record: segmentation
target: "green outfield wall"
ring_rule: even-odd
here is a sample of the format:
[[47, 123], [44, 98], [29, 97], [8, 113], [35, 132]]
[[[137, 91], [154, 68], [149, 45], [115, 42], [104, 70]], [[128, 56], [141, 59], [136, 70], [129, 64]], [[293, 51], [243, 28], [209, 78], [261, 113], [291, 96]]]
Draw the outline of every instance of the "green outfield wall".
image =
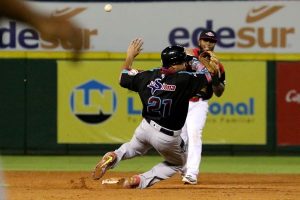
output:
[[[68, 60], [46, 59], [38, 59], [6, 58], [0, 60], [1, 81], [0, 88], [1, 93], [0, 116], [0, 154], [39, 154], [46, 155], [53, 154], [57, 155], [68, 154], [72, 155], [79, 154], [97, 154], [117, 148], [120, 144], [130, 139], [134, 129], [141, 119], [140, 108], [137, 97], [118, 87], [118, 72], [121, 61], [117, 59], [100, 60], [92, 59], [74, 63]], [[213, 114], [209, 115], [204, 135], [204, 154], [230, 155], [241, 154], [300, 154], [299, 130], [297, 125], [293, 125], [300, 121], [298, 112], [299, 104], [297, 98], [299, 86], [289, 79], [300, 66], [299, 61], [288, 61], [280, 60], [276, 61], [226, 60], [225, 64], [227, 80], [226, 90], [223, 98], [211, 100]], [[100, 122], [96, 125], [80, 119], [72, 109], [72, 95], [81, 98], [80, 93], [76, 94], [76, 88], [87, 80], [94, 80], [107, 84], [116, 89], [100, 101], [101, 107], [110, 110], [112, 98], [108, 96], [115, 93], [118, 99], [115, 111], [113, 111], [109, 120]], [[149, 68], [160, 64], [159, 59], [139, 59], [135, 65], [139, 68]], [[99, 98], [96, 93], [90, 97], [97, 103]], [[292, 115], [295, 121], [290, 124], [289, 120], [284, 119]], [[225, 105], [233, 105], [232, 109], [226, 110]], [[110, 134], [106, 137], [102, 137], [104, 132]], [[284, 98], [287, 103], [279, 103]], [[282, 117], [278, 119], [278, 111]], [[83, 108], [91, 112], [90, 108]], [[293, 76], [292, 80], [298, 78]], [[218, 112], [219, 107], [223, 109]], [[247, 84], [242, 87], [243, 83]]]

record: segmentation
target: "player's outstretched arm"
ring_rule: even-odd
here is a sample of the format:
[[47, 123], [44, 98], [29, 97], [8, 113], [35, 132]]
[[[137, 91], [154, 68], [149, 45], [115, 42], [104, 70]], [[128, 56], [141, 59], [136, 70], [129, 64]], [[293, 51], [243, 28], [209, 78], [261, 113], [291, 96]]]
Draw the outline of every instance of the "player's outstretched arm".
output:
[[[202, 64], [207, 68], [210, 73], [212, 73], [212, 87], [214, 94], [218, 97], [222, 96], [223, 93], [225, 89], [225, 86], [221, 80], [222, 79], [226, 77], [222, 77], [224, 72], [224, 69], [222, 65], [214, 52], [210, 51], [204, 51], [204, 52], [200, 54], [199, 59]], [[222, 67], [222, 71], [221, 69]]]
[[220, 82], [221, 83], [219, 83], [216, 85], [212, 85], [213, 90], [214, 94], [218, 97], [222, 96], [223, 92], [224, 92], [225, 88], [224, 84]]
[[222, 96], [223, 92], [224, 94], [225, 86], [225, 73], [223, 65], [220, 62], [219, 64], [219, 72], [216, 77], [213, 77], [212, 84], [213, 93], [218, 97]]
[[47, 40], [58, 39], [62, 41], [60, 42], [68, 43], [71, 45], [73, 52], [73, 58], [77, 59], [82, 49], [83, 35], [82, 35], [80, 27], [69, 21], [64, 19], [49, 17], [31, 8], [28, 4], [21, 0], [0, 0], [0, 17], [3, 16], [17, 20], [28, 24], [32, 26], [38, 30], [44, 38], [49, 39]]
[[29, 7], [24, 1], [20, 0], [1, 0], [0, 3], [0, 16], [3, 17], [3, 16], [6, 17], [20, 21], [25, 22], [31, 25], [32, 25], [33, 22], [38, 15], [38, 14]]
[[127, 70], [131, 72], [131, 74], [137, 74], [138, 72], [139, 71], [131, 68], [131, 67], [135, 58], [142, 50], [143, 40], [141, 38], [137, 38], [130, 42], [130, 43], [128, 47], [127, 52], [126, 58], [121, 68], [121, 73], [119, 79], [120, 84], [121, 84], [122, 72], [123, 70]]
[[123, 65], [121, 70], [125, 69], [130, 70], [133, 63], [135, 57], [142, 51], [143, 41], [141, 38], [137, 38], [130, 42], [130, 43], [128, 47], [127, 52], [126, 58]]

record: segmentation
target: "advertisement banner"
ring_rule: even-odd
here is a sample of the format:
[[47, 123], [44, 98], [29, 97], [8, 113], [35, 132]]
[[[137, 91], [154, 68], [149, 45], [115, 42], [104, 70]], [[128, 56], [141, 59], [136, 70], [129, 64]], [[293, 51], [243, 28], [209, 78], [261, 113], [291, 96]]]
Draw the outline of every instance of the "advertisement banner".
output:
[[[58, 130], [58, 143], [122, 143], [130, 139], [135, 129], [141, 120], [141, 104], [139, 98], [135, 93], [123, 88], [119, 85], [119, 77], [121, 66], [124, 61], [86, 61], [75, 63], [68, 61], [58, 61], [58, 114], [57, 118]], [[143, 66], [143, 70], [149, 66], [160, 66], [160, 61], [145, 61], [140, 65], [139, 61], [134, 62], [137, 66]]]
[[[123, 88], [118, 84], [119, 72], [122, 62], [118, 61], [84, 61], [76, 64], [66, 61], [58, 61], [58, 143], [122, 143], [130, 139], [135, 129], [142, 119], [141, 114], [142, 107], [138, 95]], [[227, 83], [224, 95], [220, 98], [213, 98], [210, 102], [209, 114], [206, 126], [204, 132], [204, 143], [209, 144], [266, 144], [266, 62], [224, 62], [226, 73], [226, 79]], [[160, 66], [160, 61], [136, 61], [135, 66], [139, 69], [147, 69]]]
[[[168, 45], [180, 44], [186, 47], [197, 47], [200, 33], [205, 29], [211, 29], [215, 31], [218, 37], [216, 51], [220, 53], [232, 52], [245, 53], [293, 53], [300, 54], [300, 25], [297, 20], [300, 16], [299, 12], [300, 2], [294, 1], [223, 1], [219, 2], [143, 2], [137, 3], [115, 2], [111, 12], [104, 12], [105, 3], [85, 2], [80, 3], [68, 2], [29, 2], [33, 7], [42, 12], [52, 16], [76, 21], [82, 25], [83, 43], [83, 49], [87, 52], [124, 52], [129, 41], [139, 36], [145, 40], [144, 52], [159, 52]], [[39, 35], [37, 31], [14, 20], [3, 20], [0, 24], [0, 49], [6, 51], [64, 51], [71, 47], [56, 40], [48, 40]]]
[[299, 127], [300, 119], [300, 66], [300, 62], [279, 62], [276, 69], [277, 89], [276, 93], [277, 111], [277, 119], [276, 123], [277, 129], [277, 139], [278, 145], [282, 146], [289, 145], [300, 145], [300, 125]]
[[226, 77], [226, 85], [224, 93], [221, 97], [213, 97], [209, 102], [209, 112], [206, 125], [205, 125], [203, 133], [203, 140], [205, 144], [266, 144], [266, 66], [266, 62], [252, 62], [223, 62], [225, 67]]

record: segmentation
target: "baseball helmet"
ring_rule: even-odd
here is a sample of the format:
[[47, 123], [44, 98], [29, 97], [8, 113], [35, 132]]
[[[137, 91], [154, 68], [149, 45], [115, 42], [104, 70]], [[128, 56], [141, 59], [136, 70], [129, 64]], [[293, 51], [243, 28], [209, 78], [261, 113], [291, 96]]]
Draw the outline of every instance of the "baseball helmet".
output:
[[172, 66], [177, 64], [181, 64], [185, 62], [186, 62], [186, 60], [187, 56], [185, 52], [184, 47], [177, 45], [173, 45], [175, 46], [170, 46], [164, 49], [161, 53], [162, 66], [165, 68], [168, 68]]
[[212, 41], [216, 43], [217, 41], [217, 36], [215, 32], [211, 30], [206, 30], [202, 31], [200, 35], [199, 40], [203, 39], [207, 39]]

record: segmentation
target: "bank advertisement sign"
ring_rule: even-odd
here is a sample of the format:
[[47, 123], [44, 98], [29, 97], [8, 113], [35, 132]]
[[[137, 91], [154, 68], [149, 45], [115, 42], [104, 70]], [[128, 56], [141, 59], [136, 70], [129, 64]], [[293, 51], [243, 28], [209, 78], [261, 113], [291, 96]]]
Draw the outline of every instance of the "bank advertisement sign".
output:
[[226, 87], [223, 95], [219, 98], [214, 96], [209, 102], [209, 112], [206, 125], [203, 132], [203, 141], [207, 144], [266, 144], [266, 76], [266, 62], [240, 62], [223, 62], [225, 67], [226, 77]]
[[[83, 44], [84, 51], [91, 52], [123, 52], [127, 45], [133, 38], [140, 37], [145, 40], [144, 52], [159, 52], [168, 45], [180, 44], [186, 47], [197, 47], [200, 33], [205, 29], [211, 29], [216, 32], [218, 39], [216, 51], [222, 53], [230, 52], [247, 53], [300, 53], [300, 25], [296, 19], [300, 18], [299, 10], [300, 2], [294, 1], [247, 1], [193, 2], [144, 2], [136, 3], [114, 2], [112, 12], [105, 12], [103, 8], [106, 3], [84, 2], [80, 3], [68, 2], [29, 2], [33, 7], [50, 16], [75, 21], [82, 26]], [[13, 20], [1, 20], [0, 25], [0, 50], [9, 51], [64, 51], [71, 48], [67, 45], [58, 40], [49, 40], [40, 35], [36, 30]]]
[[[129, 140], [132, 136], [135, 129], [141, 120], [141, 103], [136, 93], [128, 91], [119, 85], [119, 79], [120, 71], [123, 61], [86, 61], [74, 63], [69, 61], [58, 61], [58, 114], [57, 118], [58, 130], [58, 143], [122, 143]], [[136, 61], [135, 65], [144, 67], [151, 66], [160, 66], [160, 61], [145, 61], [140, 66], [140, 61]]]
[[[132, 136], [136, 128], [142, 119], [141, 114], [142, 106], [139, 98], [137, 94], [121, 87], [118, 83], [121, 61], [85, 61], [75, 64], [68, 61], [58, 61], [58, 143], [121, 143], [129, 140]], [[204, 143], [209, 144], [266, 144], [266, 62], [224, 62], [226, 73], [226, 79], [227, 83], [225, 93], [221, 98], [213, 98], [210, 102], [209, 113], [206, 125], [203, 133]], [[139, 69], [147, 69], [160, 66], [160, 61], [137, 61], [134, 66]]]
[[277, 111], [276, 115], [277, 117], [276, 125], [277, 129], [277, 141], [278, 145], [282, 146], [291, 145], [300, 145], [300, 91], [300, 62], [279, 62], [276, 69], [277, 89], [276, 93]]

